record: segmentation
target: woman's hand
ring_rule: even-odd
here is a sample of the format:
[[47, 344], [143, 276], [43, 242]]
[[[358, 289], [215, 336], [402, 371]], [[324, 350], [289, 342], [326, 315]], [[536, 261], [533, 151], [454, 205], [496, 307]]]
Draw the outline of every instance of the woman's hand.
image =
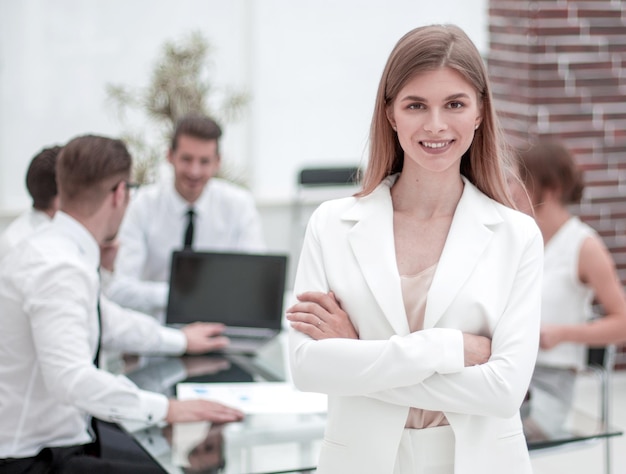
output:
[[486, 337], [467, 333], [463, 333], [464, 349], [464, 355], [465, 367], [466, 367], [487, 363], [491, 355], [491, 339]]
[[299, 301], [287, 310], [286, 315], [293, 328], [307, 335], [315, 340], [330, 338], [343, 338], [358, 339], [358, 335], [348, 315], [341, 307], [333, 292], [326, 293], [318, 292], [308, 292], [298, 295]]
[[552, 325], [542, 324], [540, 331], [540, 348], [543, 350], [548, 350], [552, 349], [564, 341], [561, 332], [562, 327], [558, 325]]

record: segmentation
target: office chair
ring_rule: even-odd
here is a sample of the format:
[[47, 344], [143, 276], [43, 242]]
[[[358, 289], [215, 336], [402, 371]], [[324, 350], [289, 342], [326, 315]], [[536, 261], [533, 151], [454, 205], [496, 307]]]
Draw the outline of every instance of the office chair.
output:
[[355, 166], [350, 166], [346, 167], [309, 168], [300, 169], [298, 183], [300, 187], [313, 186], [338, 186], [353, 185], [360, 180], [360, 168]]
[[289, 259], [291, 267], [288, 287], [293, 288], [293, 279], [306, 227], [311, 214], [318, 205], [327, 200], [351, 195], [358, 191], [361, 175], [361, 170], [359, 166], [347, 165], [349, 166], [323, 167], [308, 167], [300, 169], [297, 176], [296, 191], [293, 201], [292, 210], [291, 251], [294, 258]]
[[[616, 345], [607, 345], [609, 346], [588, 349], [587, 366], [587, 371], [593, 374], [598, 378], [600, 390], [599, 395], [599, 416], [604, 426], [609, 426], [611, 422], [611, 387], [612, 373], [614, 369], [616, 357]], [[611, 438], [604, 438], [600, 441], [604, 442], [605, 474], [612, 474], [611, 457]]]
[[[605, 347], [591, 348], [587, 348], [587, 364], [585, 368], [577, 373], [576, 378], [586, 374], [592, 376], [597, 380], [598, 386], [598, 401], [597, 418], [596, 423], [603, 427], [601, 431], [607, 430], [611, 423], [611, 378], [615, 360], [615, 346], [610, 345]], [[531, 453], [542, 454], [580, 447], [592, 446], [603, 442], [604, 474], [612, 474], [611, 457], [611, 437], [599, 437], [597, 438], [577, 439], [555, 446], [550, 446], [532, 449]]]

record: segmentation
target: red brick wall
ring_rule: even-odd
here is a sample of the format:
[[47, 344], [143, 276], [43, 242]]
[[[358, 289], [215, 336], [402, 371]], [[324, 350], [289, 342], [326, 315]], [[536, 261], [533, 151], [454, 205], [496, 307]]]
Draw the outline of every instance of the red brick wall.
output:
[[600, 233], [615, 259], [621, 281], [626, 284], [626, 5], [620, 0], [547, 0], [543, 1], [489, 0], [489, 26], [490, 40], [487, 61], [493, 87], [495, 104], [507, 137], [512, 146], [541, 135], [561, 139], [573, 150], [585, 172], [586, 189], [581, 205], [573, 210]]

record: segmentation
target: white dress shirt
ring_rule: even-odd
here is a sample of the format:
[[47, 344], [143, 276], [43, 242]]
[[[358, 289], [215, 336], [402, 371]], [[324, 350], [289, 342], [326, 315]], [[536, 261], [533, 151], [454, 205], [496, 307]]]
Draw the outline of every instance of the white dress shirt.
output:
[[0, 261], [16, 246], [23, 240], [33, 234], [43, 225], [49, 224], [51, 220], [50, 216], [46, 213], [37, 209], [31, 208], [23, 213], [11, 222], [11, 223], [0, 236]]
[[[140, 390], [124, 376], [117, 376], [96, 368], [93, 362], [99, 340], [99, 327], [97, 305], [99, 289], [98, 267], [99, 261], [99, 246], [91, 234], [78, 222], [63, 212], [57, 212], [52, 224], [19, 246], [0, 263], [0, 390], [0, 458], [35, 456], [43, 447], [77, 445], [90, 442], [89, 415], [111, 421], [129, 420], [150, 424], [162, 421], [167, 414], [168, 400], [164, 395]], [[102, 325], [102, 347], [141, 353], [181, 354], [187, 342], [180, 331], [162, 327], [151, 317], [122, 308], [102, 297], [100, 301]]]
[[[106, 284], [105, 292], [110, 299], [123, 306], [152, 314], [163, 322], [163, 312], [167, 302], [172, 251], [182, 249], [187, 225], [187, 212], [190, 206], [176, 191], [172, 182], [144, 187], [134, 196], [119, 233], [120, 247], [116, 261], [114, 277]], [[212, 178], [207, 184], [201, 196], [193, 206], [195, 213], [193, 250], [241, 251], [260, 252], [265, 250], [260, 217], [251, 194], [242, 188], [218, 178]]]

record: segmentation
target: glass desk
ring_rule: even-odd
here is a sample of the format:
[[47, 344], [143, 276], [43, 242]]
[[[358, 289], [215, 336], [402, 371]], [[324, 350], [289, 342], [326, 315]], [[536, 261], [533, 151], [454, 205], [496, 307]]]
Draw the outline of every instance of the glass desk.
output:
[[[325, 419], [324, 414], [284, 414], [276, 415], [258, 414], [248, 416], [241, 422], [218, 426], [203, 422], [134, 430], [129, 426], [123, 426], [153, 459], [168, 473], [175, 474], [197, 473], [246, 474], [258, 474], [314, 471], [324, 431]], [[174, 396], [176, 384], [182, 382], [214, 382], [288, 381], [285, 334], [281, 336], [252, 357], [229, 355], [214, 355], [173, 358], [146, 358], [127, 375], [141, 387]], [[521, 409], [524, 427], [530, 451], [541, 450], [581, 442], [621, 435], [621, 430], [609, 427], [588, 414], [560, 405], [558, 399], [536, 389]]]

